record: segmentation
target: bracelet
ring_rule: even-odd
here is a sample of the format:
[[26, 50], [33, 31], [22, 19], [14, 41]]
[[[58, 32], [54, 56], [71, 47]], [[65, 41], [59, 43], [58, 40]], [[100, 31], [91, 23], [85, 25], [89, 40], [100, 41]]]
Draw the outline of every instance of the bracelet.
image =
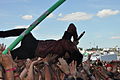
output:
[[5, 70], [7, 72], [16, 70], [16, 67], [12, 68]]

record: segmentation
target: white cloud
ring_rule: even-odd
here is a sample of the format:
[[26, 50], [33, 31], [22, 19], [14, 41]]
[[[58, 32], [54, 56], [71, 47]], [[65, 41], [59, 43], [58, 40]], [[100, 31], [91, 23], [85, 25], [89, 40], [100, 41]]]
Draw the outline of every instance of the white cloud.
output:
[[32, 15], [26, 15], [22, 16], [22, 19], [26, 20], [30, 20], [34, 18], [33, 17]]
[[112, 37], [110, 38], [112, 39], [120, 39], [120, 36], [114, 36]]
[[58, 20], [65, 21], [74, 21], [87, 20], [91, 19], [93, 15], [85, 13], [86, 12], [77, 12], [69, 14], [68, 14], [61, 18], [58, 18]]
[[103, 18], [101, 17], [105, 17], [118, 14], [119, 12], [120, 14], [120, 11], [118, 10], [105, 9], [102, 10], [97, 13], [97, 16]]
[[54, 14], [52, 13], [48, 15], [47, 18], [53, 18], [54, 16]]
[[[15, 26], [15, 30], [17, 27], [17, 29], [22, 28], [28, 28], [30, 26], [28, 25], [17, 25], [19, 26]], [[37, 28], [36, 26], [34, 30], [38, 30], [40, 27], [41, 26], [37, 26]]]
[[28, 28], [30, 26], [28, 25], [19, 25], [14, 28]]

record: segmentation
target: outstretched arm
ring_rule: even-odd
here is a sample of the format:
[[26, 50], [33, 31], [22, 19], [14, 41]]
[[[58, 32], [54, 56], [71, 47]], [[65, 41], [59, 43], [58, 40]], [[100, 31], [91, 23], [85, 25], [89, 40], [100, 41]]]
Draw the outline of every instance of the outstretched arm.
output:
[[85, 31], [84, 31], [78, 36], [77, 40], [75, 40], [72, 42], [76, 45], [78, 45], [79, 41], [81, 38], [85, 33]]

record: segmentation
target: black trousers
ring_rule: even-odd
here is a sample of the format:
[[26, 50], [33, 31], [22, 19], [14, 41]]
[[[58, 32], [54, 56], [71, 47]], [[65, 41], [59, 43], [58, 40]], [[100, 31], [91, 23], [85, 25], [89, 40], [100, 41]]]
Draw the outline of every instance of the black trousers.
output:
[[[35, 39], [31, 33], [30, 33], [26, 35], [21, 42], [21, 46], [11, 51], [11, 54], [14, 60], [16, 57], [19, 59], [34, 58], [35, 50], [36, 52], [37, 45], [39, 41]], [[13, 37], [18, 36], [26, 29], [11, 29], [13, 30], [1, 31], [0, 32], [0, 38]]]

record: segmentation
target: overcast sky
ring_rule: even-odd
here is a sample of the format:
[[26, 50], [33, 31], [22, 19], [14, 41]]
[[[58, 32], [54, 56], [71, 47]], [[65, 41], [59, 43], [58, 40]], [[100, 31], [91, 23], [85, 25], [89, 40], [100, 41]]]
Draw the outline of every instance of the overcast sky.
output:
[[[84, 31], [86, 31], [85, 35], [81, 39], [79, 44], [78, 47], [87, 48], [94, 47], [98, 45], [100, 47], [106, 47], [106, 48], [110, 47], [114, 47], [117, 45], [119, 48], [120, 46], [120, 0], [67, 0], [51, 14], [35, 28], [32, 32], [34, 36], [38, 39], [42, 40], [51, 39], [55, 39], [57, 40], [61, 38], [65, 30], [66, 30], [70, 23], [74, 23], [76, 25], [78, 33], [79, 34]], [[1, 0], [0, 3], [0, 30], [7, 30], [17, 28], [27, 27], [43, 13], [56, 2], [59, 0]], [[0, 43], [5, 43], [7, 46], [13, 42], [17, 37], [13, 37], [15, 38], [0, 38]]]

